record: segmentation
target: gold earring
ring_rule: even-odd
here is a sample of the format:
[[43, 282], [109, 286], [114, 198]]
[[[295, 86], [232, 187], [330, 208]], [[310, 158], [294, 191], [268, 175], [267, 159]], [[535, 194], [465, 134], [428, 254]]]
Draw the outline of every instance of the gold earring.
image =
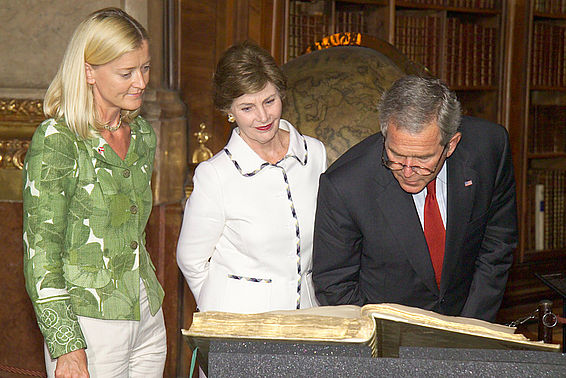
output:
[[232, 115], [234, 114], [228, 113], [227, 118], [228, 122], [233, 123], [235, 122], [235, 117]]

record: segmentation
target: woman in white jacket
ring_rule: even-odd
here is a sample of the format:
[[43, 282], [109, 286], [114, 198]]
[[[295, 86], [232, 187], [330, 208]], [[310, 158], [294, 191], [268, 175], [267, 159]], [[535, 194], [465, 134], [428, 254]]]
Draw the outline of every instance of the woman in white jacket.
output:
[[195, 298], [200, 311], [214, 310], [241, 313], [252, 313], [284, 309], [309, 308], [317, 305], [311, 277], [313, 229], [319, 176], [326, 168], [326, 153], [323, 144], [316, 139], [302, 135], [288, 122], [280, 118], [286, 86], [286, 78], [270, 54], [253, 43], [245, 42], [229, 48], [219, 61], [214, 77], [214, 101], [217, 108], [227, 114], [229, 121], [236, 124], [229, 141], [223, 150], [197, 167], [194, 177], [194, 189], [187, 203], [181, 232], [177, 248], [177, 261]]

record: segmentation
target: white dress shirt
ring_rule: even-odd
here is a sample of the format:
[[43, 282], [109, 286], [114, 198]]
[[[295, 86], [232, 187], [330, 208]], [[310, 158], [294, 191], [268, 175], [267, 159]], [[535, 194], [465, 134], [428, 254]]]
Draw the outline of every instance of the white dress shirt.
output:
[[[442, 219], [445, 228], [446, 230], [447, 204], [447, 176], [446, 163], [445, 161], [442, 167], [436, 178], [436, 196], [438, 204]], [[421, 192], [412, 195], [423, 230], [424, 230], [424, 208], [427, 191], [426, 186]]]
[[277, 164], [267, 163], [256, 154], [239, 135], [239, 128], [234, 129], [225, 149], [198, 166], [194, 176], [194, 189], [187, 203], [177, 249], [177, 260], [201, 311], [215, 310], [242, 313], [251, 313], [282, 309], [308, 308], [317, 305], [312, 282], [312, 247], [315, 211], [319, 176], [326, 168], [326, 152], [322, 143], [316, 139], [301, 135], [288, 121], [280, 120], [280, 129], [289, 131], [290, 139], [287, 155]]

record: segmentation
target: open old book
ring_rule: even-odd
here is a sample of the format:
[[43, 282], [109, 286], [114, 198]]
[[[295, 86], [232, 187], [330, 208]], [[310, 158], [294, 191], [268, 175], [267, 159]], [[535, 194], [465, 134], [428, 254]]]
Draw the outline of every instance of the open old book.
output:
[[397, 304], [369, 304], [362, 307], [352, 305], [326, 306], [307, 309], [269, 312], [256, 314], [238, 314], [222, 312], [202, 312], [194, 313], [191, 328], [181, 330], [192, 349], [199, 347], [199, 361], [202, 366], [207, 364], [208, 343], [213, 339], [236, 340], [257, 340], [286, 341], [312, 343], [347, 343], [364, 344], [371, 348], [372, 357], [398, 357], [400, 346], [455, 348], [508, 349], [551, 351], [560, 352], [560, 345], [531, 341], [521, 334], [515, 334], [515, 328], [474, 319], [442, 315], [429, 311]]

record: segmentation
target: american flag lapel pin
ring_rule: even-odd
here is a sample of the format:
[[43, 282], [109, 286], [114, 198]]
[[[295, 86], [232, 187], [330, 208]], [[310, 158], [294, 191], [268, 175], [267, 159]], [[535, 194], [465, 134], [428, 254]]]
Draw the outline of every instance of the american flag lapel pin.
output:
[[97, 150], [99, 154], [103, 154], [104, 150], [104, 148], [105, 147], [101, 146], [97, 148]]
[[473, 184], [472, 180], [466, 180], [464, 184], [465, 187], [471, 186]]

